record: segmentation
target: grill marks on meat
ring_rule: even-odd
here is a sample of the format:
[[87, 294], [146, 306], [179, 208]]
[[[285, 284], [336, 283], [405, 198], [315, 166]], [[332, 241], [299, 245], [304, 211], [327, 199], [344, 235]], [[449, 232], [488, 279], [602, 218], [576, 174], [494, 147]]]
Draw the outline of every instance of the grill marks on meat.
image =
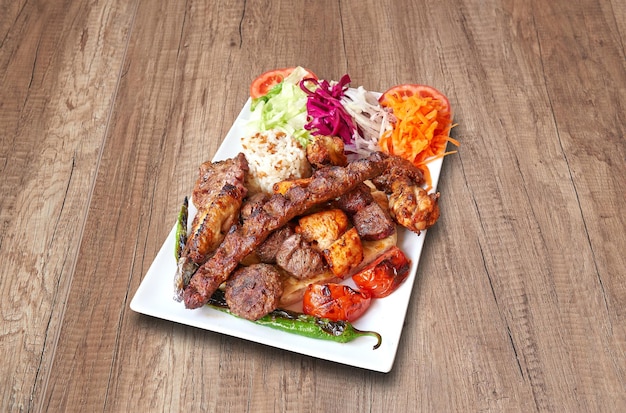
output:
[[374, 201], [374, 199], [369, 186], [364, 183], [360, 183], [354, 190], [347, 193], [338, 198], [335, 205], [349, 215], [352, 215], [365, 207]]
[[321, 168], [328, 165], [346, 166], [348, 162], [347, 158], [344, 152], [344, 143], [341, 138], [329, 136], [318, 135], [312, 137], [312, 141], [306, 146], [306, 154], [308, 162], [315, 168]]
[[244, 183], [245, 174], [248, 170], [248, 165], [244, 154], [240, 153], [237, 157], [219, 162], [206, 162], [201, 165], [198, 179], [193, 191], [193, 201], [198, 211], [192, 223], [191, 234], [183, 252], [183, 256], [189, 256], [195, 263], [200, 264], [205, 262], [208, 254], [214, 250], [222, 241], [226, 233], [238, 217], [243, 199], [247, 193]]
[[389, 195], [389, 205], [391, 216], [397, 223], [410, 230], [419, 233], [435, 224], [440, 215], [440, 211], [438, 203], [439, 193], [429, 194], [421, 187], [424, 181], [422, 172], [407, 160], [395, 156], [388, 159], [388, 165], [384, 173], [372, 180], [375, 186]]
[[277, 308], [283, 292], [282, 281], [280, 274], [272, 265], [260, 263], [245, 267], [241, 267], [236, 271], [232, 275], [226, 283], [225, 292], [225, 298], [231, 312], [236, 315], [251, 320], [256, 320], [266, 315]]
[[389, 156], [386, 161], [386, 165], [384, 173], [372, 179], [373, 184], [380, 190], [390, 190], [392, 182], [393, 182], [399, 179], [406, 183], [410, 182], [412, 184], [420, 186], [425, 183], [422, 171], [409, 161], [403, 158], [396, 156]]
[[362, 183], [352, 191], [344, 195], [337, 200], [335, 204], [346, 213], [350, 215], [354, 226], [361, 239], [370, 241], [383, 239], [392, 234], [395, 230], [395, 224], [387, 209], [383, 208], [374, 198], [368, 185]]
[[[352, 162], [345, 167], [331, 166], [317, 170], [306, 184], [290, 186], [284, 194], [275, 194], [271, 198], [255, 200], [246, 207], [242, 223], [232, 226], [230, 230], [211, 258], [199, 267], [184, 290], [183, 299], [187, 308], [197, 308], [204, 305], [221, 284], [226, 281], [244, 258], [262, 244], [273, 232], [282, 227], [297, 216], [320, 204], [342, 197], [343, 206], [352, 216], [354, 225], [360, 229], [363, 239], [383, 239], [395, 230], [393, 223], [389, 226], [389, 213], [400, 224], [417, 233], [433, 225], [439, 216], [438, 194], [429, 194], [420, 187], [424, 181], [420, 170], [404, 159], [375, 152], [370, 157]], [[377, 188], [389, 195], [389, 211], [370, 198], [372, 194], [361, 185], [364, 180], [371, 180]], [[266, 310], [256, 313], [249, 313], [248, 318], [255, 317]], [[231, 293], [233, 297], [239, 293], [233, 288]], [[271, 286], [271, 281], [262, 283]]]
[[184, 253], [197, 264], [201, 264], [205, 262], [209, 253], [213, 251], [221, 242], [229, 228], [233, 225], [238, 216], [242, 195], [241, 187], [239, 187], [226, 183], [221, 190], [211, 202], [205, 207], [200, 208], [193, 222], [191, 236], [184, 250]]
[[264, 263], [272, 264], [276, 263], [277, 254], [285, 240], [294, 234], [295, 234], [295, 230], [290, 225], [286, 225], [271, 233], [264, 242], [262, 242], [256, 250], [256, 254], [259, 260]]
[[262, 208], [264, 203], [267, 202], [268, 196], [263, 192], [259, 192], [252, 195], [245, 199], [242, 205], [241, 212], [241, 220], [244, 221], [253, 214], [256, 209]]
[[352, 217], [353, 223], [361, 239], [370, 241], [379, 240], [387, 237], [395, 231], [395, 225], [389, 213], [384, 209], [375, 201], [374, 201], [369, 204], [355, 213]]
[[403, 182], [399, 180], [393, 182], [391, 186], [391, 193], [389, 197], [389, 202], [390, 210], [394, 219], [401, 225], [419, 234], [422, 231], [434, 225], [440, 215], [440, 211], [438, 203], [439, 193], [429, 194], [422, 188], [409, 182]]
[[196, 269], [208, 259], [209, 255], [220, 245], [229, 229], [238, 218], [243, 199], [247, 193], [244, 183], [245, 175], [248, 170], [247, 160], [242, 152], [234, 158], [218, 162], [204, 162], [199, 169], [199, 176], [193, 190], [193, 202], [198, 210], [192, 224], [191, 231], [178, 263], [175, 279], [175, 299], [182, 300], [182, 290], [189, 282]]
[[205, 304], [221, 283], [225, 282], [241, 260], [249, 254], [265, 240], [271, 232], [283, 226], [292, 219], [318, 204], [332, 200], [353, 189], [360, 183], [379, 175], [384, 171], [387, 155], [377, 152], [366, 158], [357, 160], [344, 167], [331, 166], [317, 170], [306, 188], [295, 186], [289, 189], [284, 195], [275, 194], [260, 208], [255, 209], [241, 226], [232, 228], [213, 256], [196, 271], [184, 291], [183, 297], [186, 308], [198, 308]]
[[296, 278], [301, 279], [309, 278], [322, 272], [325, 266], [325, 262], [321, 252], [313, 248], [310, 244], [305, 241], [301, 235], [296, 233], [288, 237], [280, 246], [276, 254], [276, 262], [278, 266], [289, 273]]

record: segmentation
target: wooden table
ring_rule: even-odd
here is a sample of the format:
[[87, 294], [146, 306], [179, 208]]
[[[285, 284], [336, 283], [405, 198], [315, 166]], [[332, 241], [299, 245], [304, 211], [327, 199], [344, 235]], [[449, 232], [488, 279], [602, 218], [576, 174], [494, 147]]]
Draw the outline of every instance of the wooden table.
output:
[[[426, 411], [433, 412], [506, 411], [602, 412], [626, 411], [626, 3], [619, 0], [491, 1], [246, 1], [232, 2], [107, 0], [98, 2], [3, 0], [0, 9], [0, 189], [0, 318], [0, 411], [305, 411]], [[251, 79], [268, 68], [303, 65], [329, 80], [350, 73], [352, 85], [378, 91], [400, 83], [426, 83], [447, 94], [455, 111], [454, 137], [462, 143], [457, 154], [446, 157], [440, 182], [441, 218], [427, 236], [394, 368], [386, 374], [350, 367], [135, 313], [128, 305], [173, 224], [181, 199], [190, 192], [200, 163], [212, 157], [247, 98]]]

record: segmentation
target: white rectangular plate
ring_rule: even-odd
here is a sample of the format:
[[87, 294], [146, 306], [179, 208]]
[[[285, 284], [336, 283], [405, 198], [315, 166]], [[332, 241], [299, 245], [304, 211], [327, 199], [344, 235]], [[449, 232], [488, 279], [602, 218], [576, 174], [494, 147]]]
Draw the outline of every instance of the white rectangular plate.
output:
[[[426, 230], [419, 235], [400, 229], [398, 239], [398, 245], [411, 261], [410, 276], [396, 291], [386, 298], [374, 299], [368, 311], [354, 323], [355, 328], [366, 331], [376, 331], [382, 335], [382, 345], [377, 349], [372, 349], [377, 340], [370, 336], [361, 337], [349, 343], [342, 344], [331, 341], [312, 339], [280, 331], [229, 315], [209, 307], [192, 310], [185, 309], [184, 304], [173, 300], [173, 280], [176, 268], [174, 254], [175, 224], [142, 281], [131, 302], [130, 308], [139, 313], [240, 338], [305, 355], [379, 372], [389, 372], [393, 366], [411, 293], [415, 280], [417, 267], [425, 238]], [[244, 136], [246, 123], [250, 114], [250, 100], [248, 100], [214, 157], [214, 161], [235, 157], [241, 150], [240, 140]], [[433, 189], [436, 189], [442, 164], [441, 158], [429, 163]], [[190, 222], [192, 217], [190, 208]]]

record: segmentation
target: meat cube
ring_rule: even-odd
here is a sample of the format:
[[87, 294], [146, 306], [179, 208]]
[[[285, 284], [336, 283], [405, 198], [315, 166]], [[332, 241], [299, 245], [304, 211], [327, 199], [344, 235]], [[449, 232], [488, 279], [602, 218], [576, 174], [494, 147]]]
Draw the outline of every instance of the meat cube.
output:
[[302, 235], [304, 239], [308, 242], [316, 244], [320, 250], [326, 249], [347, 230], [349, 223], [347, 215], [339, 209], [332, 209], [318, 212], [305, 216], [299, 219], [298, 224], [296, 228], [296, 232]]
[[337, 276], [341, 278], [345, 278], [351, 270], [358, 266], [362, 261], [364, 256], [361, 240], [355, 227], [347, 231], [327, 248], [323, 252], [330, 269]]
[[297, 232], [285, 240], [280, 247], [276, 254], [276, 264], [296, 278], [301, 279], [306, 279], [318, 274], [324, 270], [325, 264], [321, 253], [317, 250], [311, 247]]
[[361, 183], [353, 190], [339, 197], [335, 203], [336, 206], [351, 216], [371, 203], [374, 202], [374, 198], [368, 185], [364, 183]]
[[376, 202], [371, 203], [354, 214], [353, 219], [353, 223], [360, 237], [364, 240], [377, 240], [385, 238], [392, 234], [395, 230], [395, 225], [389, 213], [385, 210]]
[[256, 255], [261, 262], [273, 264], [276, 263], [276, 256], [285, 240], [295, 233], [293, 228], [289, 225], [286, 225], [271, 233], [268, 237], [262, 244], [260, 244], [256, 251]]

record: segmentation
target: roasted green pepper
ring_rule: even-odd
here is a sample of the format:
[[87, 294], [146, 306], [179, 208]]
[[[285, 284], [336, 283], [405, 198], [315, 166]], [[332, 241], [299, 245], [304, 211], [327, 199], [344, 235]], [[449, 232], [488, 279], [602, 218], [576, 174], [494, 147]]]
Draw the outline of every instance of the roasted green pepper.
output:
[[180, 259], [183, 250], [187, 241], [187, 232], [188, 210], [188, 198], [186, 195], [185, 197], [178, 216], [176, 228], [175, 251], [174, 250], [176, 262]]
[[[376, 338], [377, 342], [372, 349], [377, 349], [382, 344], [382, 338], [379, 333], [372, 331], [361, 331], [357, 329], [350, 323], [346, 321], [332, 321], [328, 319], [311, 316], [293, 311], [281, 309], [277, 309], [263, 317], [252, 322], [279, 330], [304, 336], [311, 338], [329, 340], [342, 343], [346, 343], [363, 336], [372, 336]], [[209, 300], [208, 305], [219, 310], [232, 314], [229, 310], [224, 297], [224, 292], [218, 289]]]

